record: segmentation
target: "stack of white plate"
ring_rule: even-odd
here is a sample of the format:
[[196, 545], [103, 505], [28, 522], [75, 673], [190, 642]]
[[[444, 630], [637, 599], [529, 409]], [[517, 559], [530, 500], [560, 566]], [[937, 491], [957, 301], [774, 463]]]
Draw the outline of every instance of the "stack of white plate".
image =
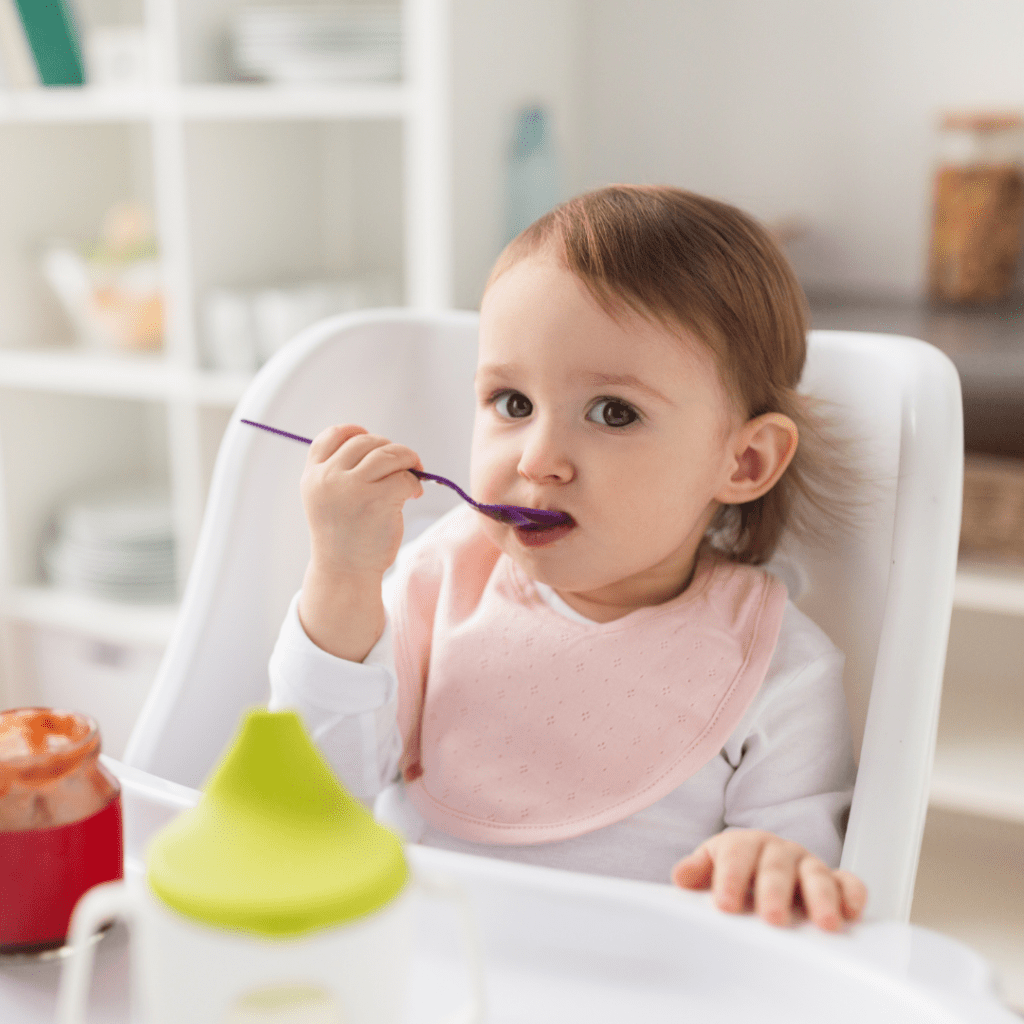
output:
[[339, 6], [260, 6], [238, 9], [231, 22], [229, 31], [236, 70], [242, 79], [295, 84], [311, 84], [363, 80], [391, 80], [399, 77], [401, 65], [401, 10], [399, 4], [379, 5], [353, 3]]
[[166, 602], [175, 599], [175, 552], [172, 517], [169, 499], [165, 493], [139, 489], [111, 491], [79, 498], [66, 505], [57, 516], [55, 540], [44, 548], [44, 565], [50, 582], [55, 586], [110, 600], [129, 602]]
[[336, 280], [310, 281], [299, 284], [286, 283], [262, 288], [213, 287], [207, 293], [202, 307], [204, 359], [210, 368], [233, 372], [252, 373], [301, 330], [326, 317], [359, 309], [402, 305], [402, 289], [394, 275], [369, 273]]

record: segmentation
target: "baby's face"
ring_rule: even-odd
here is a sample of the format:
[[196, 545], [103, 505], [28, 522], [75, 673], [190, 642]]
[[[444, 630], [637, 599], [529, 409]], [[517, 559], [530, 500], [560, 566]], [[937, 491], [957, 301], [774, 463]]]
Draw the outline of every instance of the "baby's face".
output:
[[633, 314], [619, 323], [603, 311], [579, 280], [551, 256], [540, 255], [520, 261], [491, 285], [482, 302], [471, 469], [471, 491], [478, 501], [566, 511], [576, 524], [545, 537], [481, 517], [481, 528], [533, 579], [549, 584], [573, 607], [597, 621], [608, 621], [641, 606], [661, 603], [677, 595], [689, 580], [697, 547], [717, 507], [715, 498], [734, 470], [730, 442], [742, 421], [730, 406], [711, 357], [699, 342], [684, 339]]

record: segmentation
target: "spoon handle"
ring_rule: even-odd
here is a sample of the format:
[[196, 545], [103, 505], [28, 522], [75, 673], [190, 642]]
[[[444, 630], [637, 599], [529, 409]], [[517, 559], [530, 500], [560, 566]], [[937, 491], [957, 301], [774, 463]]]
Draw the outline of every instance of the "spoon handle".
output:
[[[312, 444], [312, 439], [244, 418], [240, 418], [240, 422], [255, 427], [307, 444]], [[432, 480], [452, 488], [456, 491], [468, 502], [474, 504], [478, 504], [453, 482], [441, 476], [414, 469], [408, 470], [419, 478]]]
[[456, 484], [452, 481], [441, 476], [414, 469], [408, 470], [418, 478], [432, 480], [449, 487], [456, 491], [466, 502], [477, 508], [481, 508], [480, 504], [473, 499], [467, 494]]
[[[432, 480], [455, 489], [467, 502], [476, 505], [475, 501], [453, 482], [441, 476], [414, 469], [408, 470], [419, 478]], [[244, 418], [240, 418], [240, 422], [307, 444], [312, 444], [312, 439]]]
[[313, 439], [308, 438], [244, 418], [240, 418], [240, 422], [255, 427], [307, 444], [312, 444]]

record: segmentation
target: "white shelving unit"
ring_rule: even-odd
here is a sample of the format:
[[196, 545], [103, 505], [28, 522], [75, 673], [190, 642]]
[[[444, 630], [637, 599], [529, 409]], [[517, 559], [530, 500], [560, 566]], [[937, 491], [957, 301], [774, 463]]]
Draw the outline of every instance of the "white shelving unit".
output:
[[[426, 308], [475, 307], [491, 264], [503, 245], [504, 165], [516, 112], [539, 102], [550, 111], [564, 154], [578, 153], [578, 0], [521, 0], [514, 4], [459, 0], [401, 0], [404, 69], [400, 81], [311, 87], [238, 84], [228, 69], [224, 34], [232, 11], [259, 0], [73, 0], [86, 27], [118, 24], [145, 27], [152, 74], [147, 89], [54, 88], [0, 92], [0, 627], [3, 658], [0, 705], [65, 702], [98, 717], [108, 754], [119, 754], [174, 622], [175, 606], [132, 607], [54, 592], [46, 586], [38, 563], [43, 534], [61, 500], [83, 486], [131, 479], [161, 482], [173, 497], [180, 581], [187, 577], [218, 444], [249, 378], [203, 368], [200, 308], [212, 287], [250, 287], [384, 272], [400, 282], [406, 305]], [[72, 327], [39, 272], [42, 248], [52, 240], [92, 241], [108, 207], [127, 198], [145, 202], [154, 212], [163, 271], [166, 339], [160, 356], [100, 357], [72, 345]], [[78, 662], [66, 687], [42, 684], [41, 671], [59, 672], [57, 650]], [[328, 4], [364, 0], [303, 0]]]
[[[131, 480], [163, 483], [172, 495], [180, 586], [188, 574], [217, 446], [249, 377], [204, 369], [198, 312], [206, 290], [383, 272], [400, 281], [407, 305], [437, 309], [452, 306], [450, 24], [449, 0], [402, 0], [403, 77], [397, 82], [308, 87], [233, 84], [223, 53], [225, 25], [242, 0], [80, 0], [84, 21], [110, 19], [145, 27], [152, 78], [147, 89], [81, 87], [0, 92], [0, 164], [4, 169], [4, 196], [0, 206], [0, 469], [0, 606], [4, 643], [3, 705], [55, 701], [39, 680], [40, 646], [79, 642], [110, 664], [115, 645], [132, 645], [158, 655], [173, 628], [175, 606], [126, 606], [49, 589], [42, 578], [38, 555], [45, 530], [60, 501], [82, 486]], [[104, 210], [124, 198], [145, 202], [155, 214], [164, 286], [165, 334], [160, 355], [99, 355], [72, 344], [72, 329], [40, 275], [41, 248], [55, 237], [84, 242], [95, 237]], [[117, 756], [146, 691], [140, 682], [130, 699], [92, 704], [83, 693], [75, 705], [101, 719], [107, 751]]]
[[914, 922], [951, 935], [973, 946], [996, 966], [1007, 1002], [1024, 1013], [1024, 667], [1024, 567], [962, 562], [958, 570], [928, 816], [911, 918]]

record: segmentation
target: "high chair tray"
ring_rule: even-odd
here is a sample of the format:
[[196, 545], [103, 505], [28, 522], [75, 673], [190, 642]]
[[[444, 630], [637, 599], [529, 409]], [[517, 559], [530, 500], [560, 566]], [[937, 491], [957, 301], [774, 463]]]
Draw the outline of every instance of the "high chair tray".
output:
[[[783, 931], [752, 917], [727, 915], [712, 906], [709, 897], [659, 885], [559, 871], [411, 846], [407, 852], [415, 872], [456, 882], [468, 895], [481, 936], [487, 989], [487, 1024], [620, 1024], [631, 1019], [651, 1024], [700, 1020], [701, 1024], [835, 1022], [893, 1021], [902, 1024], [1019, 1024], [1020, 1019], [998, 1003], [986, 961], [958, 943], [926, 929], [891, 923], [864, 923], [838, 935], [824, 934], [808, 923]], [[418, 939], [405, 1024], [436, 1024], [461, 1006], [469, 988], [455, 911], [448, 902], [417, 896]], [[0, 965], [0, 1021], [4, 1024], [52, 1024], [61, 964], [52, 962]], [[98, 943], [90, 1006], [92, 1024], [133, 1024], [128, 993], [128, 932], [118, 923]], [[142, 874], [135, 860], [127, 863], [129, 877]]]
[[[709, 894], [686, 892], [673, 887], [536, 867], [412, 846], [408, 854], [415, 869], [449, 877], [469, 893], [482, 936], [487, 984], [487, 1021], [504, 1024], [671, 1022], [788, 1024], [890, 1021], [905, 1024], [968, 1022], [975, 1024], [1020, 1024], [1020, 1018], [999, 1003], [988, 962], [961, 944], [930, 930], [891, 922], [862, 923], [840, 934], [829, 934], [806, 922], [789, 930], [771, 926], [752, 915], [727, 915], [714, 907]], [[458, 1005], [450, 993], [465, 991], [454, 924], [442, 925], [446, 908], [441, 904], [424, 908], [412, 988], [423, 1000], [408, 1012], [408, 1024], [438, 1021], [440, 1008]]]

